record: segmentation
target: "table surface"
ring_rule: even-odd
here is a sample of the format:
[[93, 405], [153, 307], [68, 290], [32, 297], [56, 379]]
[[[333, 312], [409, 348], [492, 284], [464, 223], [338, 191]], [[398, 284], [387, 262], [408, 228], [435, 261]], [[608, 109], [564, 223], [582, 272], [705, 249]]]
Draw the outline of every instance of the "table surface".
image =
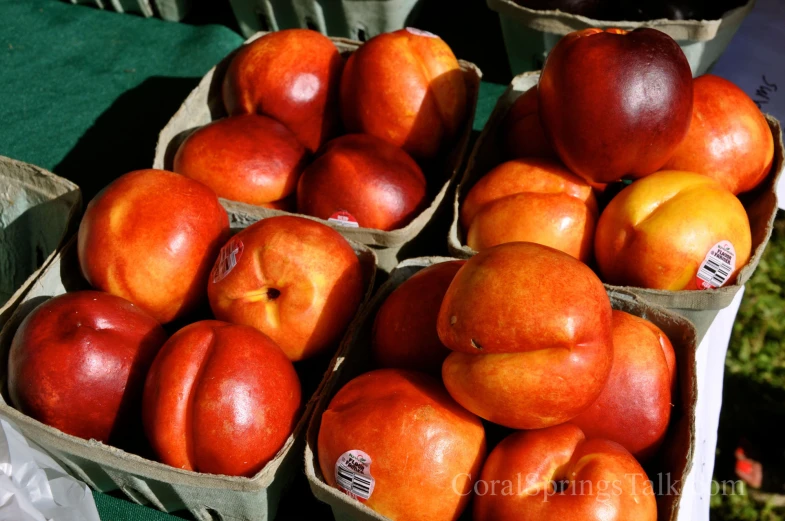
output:
[[[129, 171], [151, 167], [158, 133], [202, 77], [212, 66], [244, 41], [239, 34], [222, 25], [186, 25], [104, 11], [85, 6], [76, 6], [57, 0], [0, 0], [0, 111], [0, 154], [41, 166], [74, 181], [82, 188], [87, 200], [114, 178]], [[96, 503], [103, 521], [144, 521], [173, 520], [178, 518], [101, 493], [94, 493]], [[311, 497], [302, 475], [283, 502], [279, 519], [303, 519], [304, 497]], [[483, 82], [474, 127], [481, 129], [505, 86]], [[313, 500], [320, 509], [318, 519], [331, 519], [329, 508]]]

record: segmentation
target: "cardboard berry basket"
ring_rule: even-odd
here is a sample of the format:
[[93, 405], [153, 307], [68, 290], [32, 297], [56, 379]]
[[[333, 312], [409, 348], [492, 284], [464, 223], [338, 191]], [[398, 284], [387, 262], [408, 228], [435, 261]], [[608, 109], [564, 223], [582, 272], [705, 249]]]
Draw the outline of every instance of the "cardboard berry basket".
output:
[[[780, 123], [768, 114], [767, 119], [774, 137], [775, 149], [774, 161], [770, 172], [760, 186], [753, 191], [740, 196], [749, 217], [752, 234], [752, 253], [749, 261], [739, 272], [735, 283], [711, 290], [695, 290], [669, 291], [629, 287], [622, 288], [606, 285], [607, 289], [625, 289], [642, 297], [653, 304], [675, 311], [685, 316], [695, 324], [699, 334], [699, 340], [703, 337], [719, 311], [730, 305], [738, 291], [751, 277], [761, 258], [770, 237], [778, 207], [776, 192], [777, 181], [783, 169], [783, 155], [785, 151], [782, 141]], [[448, 247], [450, 254], [460, 258], [467, 258], [477, 253], [466, 245], [466, 236], [459, 223], [460, 207], [469, 191], [480, 178], [505, 160], [499, 145], [499, 134], [502, 121], [515, 100], [525, 92], [536, 85], [539, 79], [539, 72], [531, 72], [516, 76], [498, 101], [491, 116], [476, 143], [455, 192], [453, 204], [453, 217], [448, 239]]]
[[75, 231], [82, 204], [81, 192], [78, 186], [39, 167], [5, 157], [0, 156], [0, 329], [11, 315], [17, 303], [21, 299], [37, 276], [37, 270], [46, 266], [54, 257], [58, 249], [67, 237]]
[[192, 4], [192, 0], [69, 0], [73, 4], [83, 4], [92, 5], [101, 9], [109, 9], [121, 13], [129, 13], [138, 14], [147, 17], [157, 16], [164, 20], [178, 22], [182, 20], [189, 12]]
[[498, 13], [509, 61], [513, 74], [540, 69], [548, 53], [563, 36], [571, 32], [594, 27], [603, 28], [618, 28], [630, 30], [641, 27], [653, 28], [664, 32], [677, 41], [688, 59], [694, 76], [706, 73], [722, 54], [754, 5], [756, 0], [748, 0], [744, 5], [726, 12], [719, 20], [674, 20], [662, 19], [647, 21], [610, 21], [598, 20], [554, 10], [534, 10], [519, 5], [513, 0], [486, 0], [489, 8]]
[[272, 31], [291, 28], [308, 28], [316, 30], [326, 35], [350, 38], [356, 40], [363, 41], [382, 33], [404, 28], [407, 22], [417, 11], [423, 0], [344, 0], [327, 2], [315, 0], [229, 0], [241, 30], [248, 37], [259, 31]]
[[[650, 320], [666, 333], [673, 345], [676, 356], [678, 390], [673, 400], [673, 410], [666, 438], [658, 453], [645, 468], [658, 494], [658, 520], [663, 521], [675, 521], [679, 515], [679, 506], [683, 495], [693, 493], [684, 483], [692, 468], [693, 458], [697, 449], [696, 442], [697, 365], [696, 361], [697, 339], [695, 328], [687, 319], [660, 307], [648, 303], [628, 291], [617, 289], [607, 289], [613, 308]], [[336, 393], [354, 377], [373, 369], [370, 350], [373, 324], [378, 310], [387, 297], [399, 286], [420, 270], [434, 264], [455, 259], [440, 257], [424, 257], [407, 260], [398, 265], [350, 327], [330, 370], [330, 375], [317, 401], [308, 429], [305, 453], [305, 471], [312, 491], [317, 498], [331, 506], [336, 521], [384, 521], [388, 519], [340, 491], [326, 484], [318, 462], [318, 437], [322, 414]], [[489, 437], [488, 453], [492, 450], [494, 441], [500, 441], [500, 436]], [[471, 520], [470, 506], [460, 519]], [[494, 426], [506, 434], [512, 430]]]
[[[79, 269], [75, 236], [40, 274], [26, 295], [21, 298], [16, 311], [0, 333], [0, 383], [2, 391], [0, 414], [12, 420], [27, 438], [42, 447], [71, 474], [102, 493], [120, 490], [132, 501], [168, 512], [187, 510], [199, 521], [229, 520], [266, 521], [274, 519], [281, 495], [301, 468], [301, 460], [307, 423], [321, 389], [325, 382], [325, 362], [301, 362], [296, 366], [303, 388], [303, 412], [292, 434], [278, 453], [261, 471], [251, 478], [206, 474], [175, 468], [94, 440], [87, 440], [69, 435], [22, 414], [10, 405], [7, 384], [7, 360], [12, 339], [21, 322], [36, 306], [49, 298], [66, 292], [89, 288]], [[361, 262], [366, 286], [363, 303], [371, 296], [375, 274], [375, 258], [373, 252], [363, 245], [352, 244]]]
[[[474, 65], [464, 61], [460, 62], [465, 78], [469, 105], [465, 122], [455, 144], [434, 171], [425, 171], [429, 184], [430, 205], [406, 226], [392, 231], [384, 231], [375, 229], [346, 227], [331, 221], [305, 216], [334, 228], [346, 238], [371, 247], [376, 253], [380, 269], [388, 273], [400, 260], [429, 252], [429, 247], [441, 240], [439, 234], [448, 228], [450, 196], [467, 153], [482, 72]], [[221, 87], [226, 70], [234, 54], [233, 52], [207, 73], [160, 133], [156, 149], [153, 168], [172, 170], [173, 159], [179, 145], [189, 133], [212, 121], [226, 116], [221, 94]], [[219, 199], [229, 214], [232, 225], [246, 226], [262, 218], [277, 215], [292, 215], [284, 211], [264, 208], [234, 201]], [[339, 38], [330, 38], [343, 55], [349, 54], [358, 48], [362, 43]], [[258, 33], [245, 42], [250, 42], [268, 33]]]

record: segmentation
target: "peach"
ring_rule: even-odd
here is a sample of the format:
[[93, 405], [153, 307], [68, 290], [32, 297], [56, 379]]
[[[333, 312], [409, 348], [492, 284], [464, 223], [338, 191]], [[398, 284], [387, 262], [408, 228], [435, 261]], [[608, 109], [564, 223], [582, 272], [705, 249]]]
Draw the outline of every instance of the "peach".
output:
[[254, 205], [264, 205], [281, 200], [294, 193], [301, 172], [305, 165], [307, 157], [305, 149], [291, 132], [282, 124], [268, 117], [248, 114], [215, 121], [191, 133], [180, 146], [174, 158], [174, 171], [201, 182], [215, 191], [219, 197]]
[[442, 374], [446, 389], [460, 404], [484, 419], [515, 429], [533, 429], [547, 427], [568, 421], [587, 409], [600, 395], [610, 373], [613, 355], [610, 301], [601, 282], [587, 266], [570, 256], [551, 248], [533, 243], [512, 242], [487, 249], [470, 258], [450, 284], [439, 311], [437, 327], [440, 340], [453, 351], [443, 363]]
[[765, 178], [772, 166], [774, 153], [774, 140], [766, 118], [746, 93], [732, 83], [718, 76], [704, 75], [694, 80], [694, 96], [692, 121], [686, 137], [665, 165], [665, 169], [690, 171], [707, 175], [717, 180], [735, 194], [752, 190]]
[[748, 262], [751, 252], [751, 232], [747, 213], [739, 200], [716, 180], [696, 173], [672, 171], [661, 171], [631, 184], [614, 197], [600, 216], [595, 235], [595, 255], [599, 269], [605, 281], [612, 284], [666, 290], [687, 290], [713, 288], [733, 283], [739, 269]]
[[349, 243], [335, 230], [314, 220], [293, 216], [279, 216], [261, 220], [238, 233], [224, 245], [216, 262], [207, 289], [211, 307], [217, 319], [251, 326], [270, 337], [292, 361], [298, 361], [334, 349], [362, 300], [365, 282], [359, 259]]
[[533, 158], [512, 160], [496, 167], [478, 181], [467, 195], [461, 208], [461, 222], [467, 232], [467, 245], [477, 251], [508, 242], [533, 242], [555, 248], [585, 262], [589, 260], [592, 253], [594, 229], [597, 217], [597, 202], [591, 186], [553, 160]]
[[242, 47], [230, 63], [223, 82], [223, 98], [226, 109], [230, 115], [256, 113], [270, 116], [287, 126], [310, 152], [314, 152], [325, 142], [340, 133], [341, 125], [338, 101], [341, 75], [344, 63], [339, 51], [330, 39], [315, 31], [304, 29], [288, 29], [267, 34]]
[[464, 265], [466, 261], [449, 261], [429, 266], [416, 273], [392, 292], [378, 310], [374, 323], [371, 347], [377, 366], [384, 367], [420, 370], [434, 374], [440, 374], [443, 361], [450, 352], [439, 340], [436, 325], [439, 309], [445, 294], [457, 271]]
[[456, 58], [447, 44], [435, 35], [415, 29], [408, 28], [372, 37], [348, 59], [341, 82], [340, 95], [343, 121], [347, 131], [371, 134], [402, 148], [418, 160], [433, 159], [456, 139], [467, 116], [467, 91], [464, 75]]
[[[327, 484], [361, 500], [364, 504], [392, 521], [456, 521], [469, 501], [473, 483], [480, 471], [486, 452], [485, 432], [481, 421], [456, 403], [437, 380], [423, 373], [393, 369], [381, 369], [364, 374], [350, 381], [335, 395], [322, 416], [318, 439], [318, 462]], [[346, 479], [355, 475], [359, 477], [351, 487]]]
[[89, 204], [78, 231], [78, 256], [83, 275], [94, 288], [125, 298], [149, 313], [160, 322], [165, 323], [184, 316], [205, 301], [205, 289], [210, 270], [221, 246], [229, 236], [229, 223], [227, 214], [220, 204], [215, 193], [203, 184], [174, 173], [160, 170], [140, 170], [123, 175], [100, 192]]
[[297, 204], [299, 212], [325, 219], [334, 218], [340, 212], [348, 212], [361, 227], [378, 229], [388, 231], [405, 226], [423, 210], [427, 202], [426, 180], [419, 166], [406, 152], [380, 139], [369, 135], [355, 134], [340, 137], [328, 143], [323, 151], [302, 174], [297, 189]]

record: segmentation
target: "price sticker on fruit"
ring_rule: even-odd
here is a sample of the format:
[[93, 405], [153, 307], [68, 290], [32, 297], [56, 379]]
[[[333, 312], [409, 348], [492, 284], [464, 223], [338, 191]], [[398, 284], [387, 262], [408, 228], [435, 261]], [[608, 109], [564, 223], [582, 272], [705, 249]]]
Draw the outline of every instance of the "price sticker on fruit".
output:
[[364, 452], [360, 450], [352, 450], [344, 453], [337, 461], [335, 467], [335, 480], [339, 487], [348, 495], [356, 499], [366, 500], [370, 498], [375, 486], [375, 481], [370, 472], [371, 458]]

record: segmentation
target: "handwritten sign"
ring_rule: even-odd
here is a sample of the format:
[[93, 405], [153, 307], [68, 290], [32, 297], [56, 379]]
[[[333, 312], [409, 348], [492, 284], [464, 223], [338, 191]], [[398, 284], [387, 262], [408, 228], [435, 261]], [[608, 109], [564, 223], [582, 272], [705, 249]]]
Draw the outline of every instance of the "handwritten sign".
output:
[[[733, 82], [743, 89], [764, 112], [772, 115], [782, 122], [785, 122], [785, 66], [783, 66], [782, 51], [785, 47], [785, 2], [781, 0], [758, 0], [754, 8], [742, 25], [725, 52], [710, 72]], [[785, 209], [785, 183], [782, 178], [778, 187], [779, 207]]]

